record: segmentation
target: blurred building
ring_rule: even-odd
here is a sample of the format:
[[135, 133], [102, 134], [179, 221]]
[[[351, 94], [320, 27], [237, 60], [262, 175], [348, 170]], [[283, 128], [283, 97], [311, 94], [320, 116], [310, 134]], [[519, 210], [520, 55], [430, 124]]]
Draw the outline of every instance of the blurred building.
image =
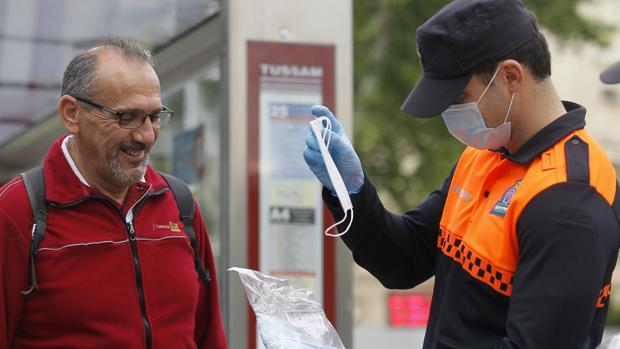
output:
[[620, 60], [620, 23], [617, 15], [620, 11], [620, 2], [611, 0], [601, 0], [594, 2], [589, 2], [580, 9], [587, 16], [615, 26], [616, 30], [612, 35], [609, 47], [601, 47], [591, 43], [575, 43], [567, 44], [550, 37], [549, 43], [552, 51], [552, 78], [562, 98], [575, 101], [587, 107], [586, 127], [605, 150], [615, 165], [620, 167], [620, 122], [620, 85], [606, 85], [599, 81], [599, 75], [603, 69], [615, 62]]

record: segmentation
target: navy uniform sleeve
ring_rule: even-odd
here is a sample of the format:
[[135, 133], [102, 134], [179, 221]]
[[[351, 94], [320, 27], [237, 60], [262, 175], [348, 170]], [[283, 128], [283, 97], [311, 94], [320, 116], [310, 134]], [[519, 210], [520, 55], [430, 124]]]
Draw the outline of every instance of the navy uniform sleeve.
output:
[[500, 348], [593, 348], [601, 338], [590, 338], [588, 332], [593, 321], [598, 297], [606, 275], [613, 267], [618, 246], [618, 224], [612, 207], [588, 184], [569, 182], [555, 185], [542, 192], [529, 203], [520, 216], [517, 227], [519, 247], [519, 263], [516, 270], [506, 327], [507, 335]]
[[[403, 289], [414, 287], [434, 275], [437, 237], [439, 229], [439, 224], [452, 175], [452, 173], [440, 189], [433, 192], [417, 207], [401, 216], [392, 213], [385, 209], [378, 196], [375, 188], [366, 176], [361, 192], [351, 196], [354, 209], [354, 218], [351, 229], [341, 238], [352, 252], [355, 262], [375, 276], [386, 288]], [[338, 201], [329, 190], [324, 189], [323, 197], [335, 220], [341, 221], [343, 213]], [[338, 227], [346, 227], [347, 222], [343, 223]]]

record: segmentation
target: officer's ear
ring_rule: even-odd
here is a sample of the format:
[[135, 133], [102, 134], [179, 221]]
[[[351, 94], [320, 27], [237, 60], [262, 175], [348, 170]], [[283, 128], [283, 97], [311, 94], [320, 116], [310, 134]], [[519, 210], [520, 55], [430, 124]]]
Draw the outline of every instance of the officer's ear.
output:
[[68, 95], [64, 95], [60, 98], [59, 105], [59, 116], [63, 124], [68, 131], [73, 134], [79, 134], [79, 113], [80, 109], [79, 102], [73, 97]]
[[517, 61], [512, 59], [508, 59], [500, 63], [501, 67], [500, 71], [498, 74], [503, 83], [506, 85], [510, 93], [517, 93], [521, 88], [523, 84], [527, 68]]

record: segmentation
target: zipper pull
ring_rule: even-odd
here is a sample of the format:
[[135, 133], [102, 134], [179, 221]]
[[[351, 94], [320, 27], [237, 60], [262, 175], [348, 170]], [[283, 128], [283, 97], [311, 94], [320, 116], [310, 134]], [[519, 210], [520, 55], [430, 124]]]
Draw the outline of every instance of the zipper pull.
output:
[[130, 240], [134, 241], [135, 239], [135, 233], [134, 228], [132, 222], [126, 222], [126, 225], [129, 232], [130, 237], [129, 235]]

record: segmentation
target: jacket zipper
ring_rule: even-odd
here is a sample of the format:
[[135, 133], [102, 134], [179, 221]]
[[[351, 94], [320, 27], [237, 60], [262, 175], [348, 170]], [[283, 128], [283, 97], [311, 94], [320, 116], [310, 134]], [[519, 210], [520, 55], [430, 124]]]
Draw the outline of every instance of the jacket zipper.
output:
[[[133, 264], [136, 277], [136, 283], [141, 315], [145, 331], [146, 347], [148, 349], [152, 349], [152, 331], [150, 323], [147, 317], [142, 276], [139, 258], [138, 257], [137, 246], [134, 227], [132, 221], [135, 214], [134, 209], [137, 211], [142, 205], [144, 199], [156, 195], [160, 194], [168, 190], [168, 188], [163, 188], [151, 193], [147, 188], [146, 192], [129, 210], [128, 216], [124, 220], [126, 229], [128, 233], [130, 246], [132, 253]], [[74, 206], [89, 199], [98, 199], [109, 202], [109, 199], [101, 197], [92, 197], [82, 198], [68, 204], [62, 205], [51, 203], [54, 206], [61, 208]], [[124, 219], [122, 213], [112, 202], [111, 205], [117, 212], [122, 220]]]
[[137, 289], [140, 307], [141, 315], [145, 331], [146, 341], [146, 345], [147, 349], [150, 349], [152, 346], [152, 339], [151, 326], [146, 313], [146, 306], [145, 302], [143, 284], [140, 263], [138, 258], [137, 247], [134, 228], [132, 222], [126, 222], [126, 226], [129, 236], [129, 240], [131, 248], [134, 268], [136, 276]]
[[134, 208], [137, 212], [137, 206], [141, 206], [140, 204], [147, 196], [149, 192], [147, 188], [144, 195], [133, 204], [129, 209], [126, 217], [125, 218], [125, 225], [128, 232], [134, 267], [136, 278], [136, 283], [141, 315], [145, 331], [146, 347], [147, 349], [151, 349], [152, 345], [152, 330], [151, 325], [147, 317], [146, 308], [146, 304], [144, 294], [144, 289], [140, 263], [138, 256], [137, 244], [133, 222], [135, 215]]

